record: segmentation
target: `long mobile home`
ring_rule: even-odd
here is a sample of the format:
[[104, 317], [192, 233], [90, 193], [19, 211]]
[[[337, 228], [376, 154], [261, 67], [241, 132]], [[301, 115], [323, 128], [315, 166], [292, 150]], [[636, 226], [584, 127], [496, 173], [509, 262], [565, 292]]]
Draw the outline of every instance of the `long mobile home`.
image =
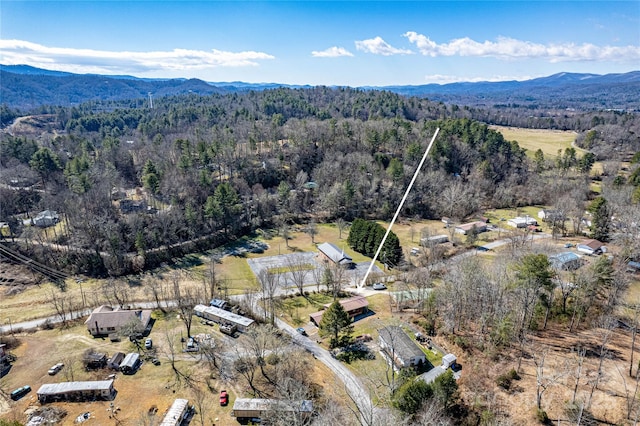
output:
[[192, 411], [187, 399], [176, 399], [168, 410], [164, 418], [158, 426], [179, 426], [191, 415]]
[[217, 323], [227, 325], [232, 325], [237, 327], [238, 331], [245, 332], [255, 324], [254, 320], [222, 309], [211, 306], [199, 305], [194, 306], [194, 314], [199, 317], [204, 318]]

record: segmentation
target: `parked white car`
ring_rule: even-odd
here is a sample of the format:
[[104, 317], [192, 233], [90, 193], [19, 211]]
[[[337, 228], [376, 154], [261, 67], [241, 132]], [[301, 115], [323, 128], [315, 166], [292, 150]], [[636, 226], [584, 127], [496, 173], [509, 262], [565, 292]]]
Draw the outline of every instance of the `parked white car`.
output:
[[48, 370], [48, 374], [50, 375], [54, 375], [58, 373], [64, 366], [64, 364], [62, 363], [58, 363], [53, 366]]

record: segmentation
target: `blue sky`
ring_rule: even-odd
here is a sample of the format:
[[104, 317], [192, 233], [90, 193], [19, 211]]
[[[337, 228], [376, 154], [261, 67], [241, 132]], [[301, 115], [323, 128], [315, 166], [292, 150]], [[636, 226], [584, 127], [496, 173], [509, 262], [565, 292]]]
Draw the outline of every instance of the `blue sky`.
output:
[[293, 1], [268, 2], [250, 1], [137, 1], [24, 1], [2, 0], [0, 11], [0, 64], [21, 64], [79, 73], [121, 74], [159, 78], [199, 78], [211, 82], [234, 81], [321, 85], [377, 86], [476, 81], [522, 80], [563, 72], [595, 73], [600, 74], [626, 72], [640, 69], [640, 1], [435, 1], [329, 2]]

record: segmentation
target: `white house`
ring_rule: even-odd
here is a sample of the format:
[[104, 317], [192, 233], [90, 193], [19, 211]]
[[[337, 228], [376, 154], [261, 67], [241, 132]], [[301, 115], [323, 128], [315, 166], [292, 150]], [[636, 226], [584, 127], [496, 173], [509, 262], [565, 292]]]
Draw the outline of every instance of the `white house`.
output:
[[485, 232], [487, 230], [487, 226], [485, 222], [478, 221], [468, 223], [459, 225], [455, 227], [455, 232], [463, 235], [467, 235], [469, 233], [475, 228], [477, 233]]
[[507, 224], [515, 228], [525, 228], [528, 226], [536, 226], [538, 225], [537, 220], [529, 216], [525, 216], [527, 217], [517, 217], [507, 220]]

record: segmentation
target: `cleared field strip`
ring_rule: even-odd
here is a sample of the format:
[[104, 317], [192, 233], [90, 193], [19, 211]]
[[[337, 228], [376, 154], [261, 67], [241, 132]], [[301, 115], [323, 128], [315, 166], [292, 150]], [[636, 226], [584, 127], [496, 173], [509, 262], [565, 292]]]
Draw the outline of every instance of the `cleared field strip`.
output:
[[[531, 157], [540, 148], [546, 157], [556, 157], [559, 149], [564, 150], [566, 148], [571, 147], [577, 136], [576, 132], [570, 131], [565, 131], [541, 129], [532, 129], [497, 126], [489, 126], [493, 129], [500, 132], [506, 140], [512, 141], [516, 140], [521, 147], [527, 149], [527, 155]], [[575, 147], [580, 155], [583, 151], [582, 149]]]

